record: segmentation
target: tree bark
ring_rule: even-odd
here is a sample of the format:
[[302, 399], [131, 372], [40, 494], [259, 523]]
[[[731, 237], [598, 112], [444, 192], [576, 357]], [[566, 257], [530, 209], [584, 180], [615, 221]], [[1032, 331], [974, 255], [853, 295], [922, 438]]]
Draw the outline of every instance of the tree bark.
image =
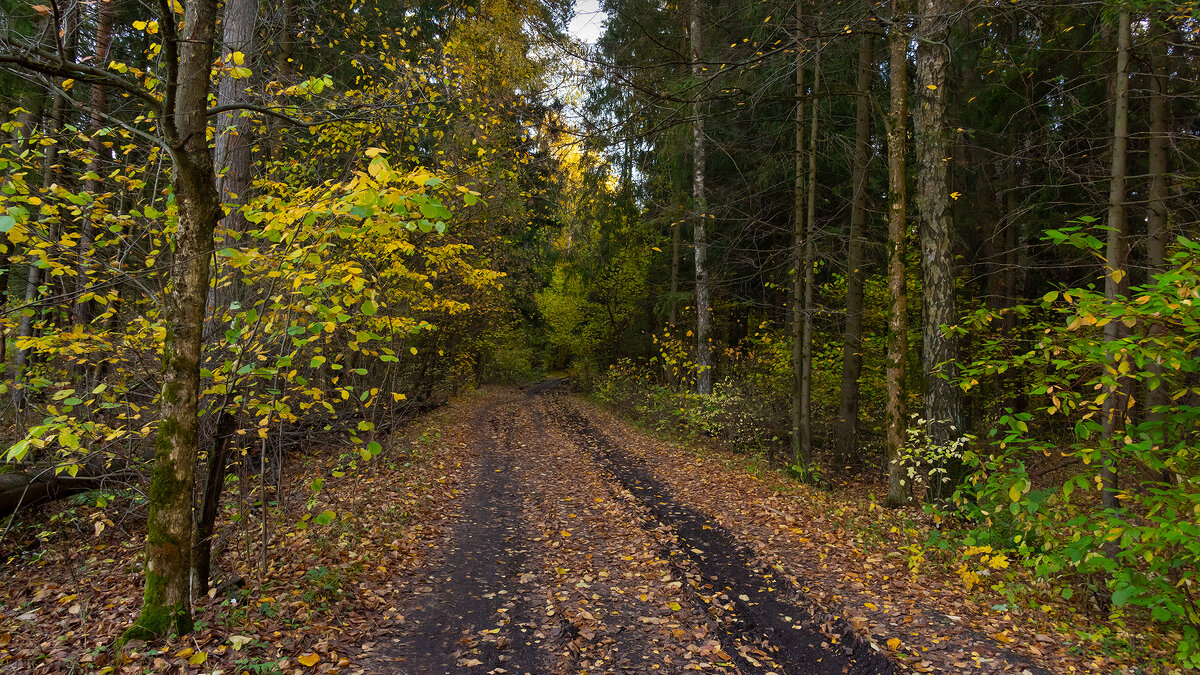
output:
[[[25, 388], [23, 383], [31, 349], [17, 347], [14, 356], [13, 381], [17, 384], [13, 388], [13, 406], [18, 412], [24, 409], [25, 401]], [[55, 137], [61, 128], [65, 102], [61, 94], [55, 93], [52, 97], [50, 113], [44, 124], [44, 136]], [[47, 192], [54, 181], [58, 143], [44, 146], [41, 182], [43, 192]], [[27, 271], [24, 301], [25, 307], [30, 307], [38, 297], [42, 269], [33, 263], [32, 258]], [[33, 336], [34, 311], [27, 308], [21, 317], [18, 329], [18, 345]], [[39, 221], [48, 207], [44, 202], [39, 211]]]
[[676, 300], [679, 287], [680, 261], [681, 235], [681, 223], [672, 223], [670, 290], [671, 297], [668, 309], [668, 324], [671, 329], [671, 333], [674, 334], [674, 329], [678, 321], [678, 304]]
[[[91, 322], [93, 313], [93, 302], [82, 298], [91, 284], [88, 270], [91, 266], [88, 261], [93, 254], [97, 216], [103, 216], [103, 206], [97, 198], [104, 188], [102, 176], [105, 172], [101, 159], [109, 151], [99, 133], [105, 123], [106, 101], [105, 85], [97, 83], [92, 86], [90, 97], [90, 132], [89, 148], [91, 155], [87, 168], [88, 177], [84, 184], [84, 192], [91, 196], [92, 200], [81, 223], [79, 241], [77, 245], [79, 260], [77, 267], [78, 276], [76, 282], [78, 295], [73, 310], [73, 322], [77, 329]], [[112, 27], [116, 0], [99, 0], [96, 4], [96, 26], [93, 62], [97, 67], [106, 68], [112, 39]]]
[[907, 190], [906, 150], [907, 146], [907, 57], [908, 37], [903, 28], [906, 8], [904, 0], [893, 0], [892, 23], [888, 30], [889, 68], [888, 176], [889, 187], [888, 232], [888, 287], [891, 303], [888, 319], [885, 418], [886, 426], [885, 455], [888, 473], [888, 505], [895, 508], [912, 502], [912, 486], [902, 454], [906, 442], [907, 414], [905, 383], [908, 332], [906, 284]]
[[62, 475], [55, 475], [52, 467], [37, 473], [28, 472], [0, 474], [0, 518], [42, 503], [101, 488], [107, 485], [135, 481], [138, 477], [137, 472], [125, 471], [110, 473], [100, 473], [86, 466], [76, 476]]
[[229, 444], [237, 429], [236, 415], [227, 410], [220, 412], [217, 424], [217, 428], [208, 457], [205, 486], [200, 515], [197, 521], [193, 543], [192, 582], [193, 598], [199, 598], [208, 592], [211, 575], [211, 558], [212, 542], [221, 494], [225, 481]]
[[816, 160], [818, 121], [818, 92], [821, 74], [820, 52], [818, 49], [814, 62], [812, 88], [812, 104], [807, 158], [808, 162], [806, 218], [804, 268], [804, 288], [803, 327], [801, 354], [800, 425], [801, 451], [806, 458], [812, 459], [811, 403], [813, 315], [814, 311], [814, 273], [816, 218], [815, 193], [817, 164]]
[[704, 126], [704, 110], [699, 88], [703, 73], [702, 59], [703, 51], [702, 41], [701, 0], [692, 0], [689, 19], [689, 42], [692, 77], [696, 88], [692, 108], [694, 242], [697, 327], [696, 336], [697, 341], [696, 360], [696, 392], [702, 394], [712, 394], [712, 377], [710, 284], [707, 254], [705, 179], [706, 165]]
[[[251, 182], [252, 122], [243, 111], [233, 111], [217, 116], [214, 162], [218, 177], [218, 193], [229, 211], [218, 227], [215, 247], [222, 248], [235, 244], [247, 227], [247, 223], [239, 207], [246, 203]], [[249, 61], [255, 50], [255, 34], [258, 12], [258, 0], [227, 0], [222, 18], [223, 36], [222, 56], [227, 60], [235, 53], [240, 53]], [[224, 76], [218, 85], [218, 106], [247, 103], [249, 98], [245, 90], [247, 80]], [[215, 307], [224, 308], [239, 298], [238, 285], [240, 281], [235, 276], [216, 288]]]
[[[924, 412], [930, 441], [935, 447], [945, 448], [962, 435], [961, 397], [956, 381], [957, 337], [952, 333], [943, 333], [942, 327], [957, 324], [947, 175], [949, 153], [946, 126], [946, 75], [949, 57], [947, 42], [951, 8], [950, 0], [920, 0], [917, 57], [917, 94], [914, 115], [917, 169], [916, 198], [920, 217], [924, 292], [923, 362], [926, 385]], [[931, 498], [942, 498], [951, 487], [949, 474], [957, 473], [952, 461], [938, 468], [948, 473], [929, 481]]]
[[791, 422], [793, 463], [806, 469], [811, 458], [806, 444], [802, 442], [802, 390], [802, 356], [804, 301], [805, 188], [805, 80], [803, 26], [803, 3], [797, 3], [796, 54], [796, 104], [794, 128], [795, 140], [795, 168], [792, 253], [791, 322], [792, 349], [791, 353], [792, 381]]
[[[1148, 207], [1146, 218], [1147, 230], [1147, 282], [1152, 281], [1154, 274], [1163, 271], [1167, 238], [1167, 175], [1168, 169], [1167, 140], [1169, 121], [1167, 97], [1169, 83], [1168, 74], [1167, 32], [1162, 24], [1162, 16], [1152, 15], [1150, 19], [1152, 27], [1149, 47], [1152, 51], [1151, 62], [1149, 110], [1150, 125], [1148, 144], [1148, 170], [1150, 181], [1147, 197]], [[1171, 403], [1168, 387], [1163, 381], [1164, 369], [1160, 361], [1151, 361], [1148, 367], [1156, 383], [1149, 388], [1146, 399], [1152, 419], [1162, 420], [1162, 415], [1153, 411]]]
[[[1108, 204], [1105, 273], [1105, 298], [1110, 303], [1116, 303], [1127, 293], [1128, 279], [1126, 266], [1127, 250], [1126, 238], [1127, 222], [1125, 210], [1129, 99], [1129, 75], [1131, 19], [1128, 9], [1121, 11], [1118, 16], [1117, 59], [1113, 82], [1113, 125], [1111, 158], [1110, 191]], [[1102, 407], [1103, 445], [1106, 450], [1101, 469], [1102, 504], [1105, 509], [1112, 512], [1119, 508], [1117, 460], [1112, 450], [1121, 440], [1127, 412], [1128, 383], [1121, 381], [1108, 392]], [[1103, 339], [1115, 350], [1114, 344], [1125, 338], [1126, 330], [1121, 322], [1111, 321], [1104, 325]], [[1112, 558], [1117, 555], [1117, 542], [1109, 542], [1105, 544], [1105, 552]]]
[[[166, 111], [163, 131], [171, 151], [178, 218], [166, 305], [168, 325], [162, 353], [163, 373], [160, 417], [150, 489], [144, 601], [140, 615], [120, 640], [157, 638], [173, 628], [180, 635], [192, 631], [189, 588], [194, 470], [198, 452], [197, 402], [199, 394], [202, 328], [208, 289], [214, 230], [221, 214], [214, 169], [206, 133], [205, 114], [214, 41], [217, 0], [191, 0], [186, 3], [180, 36], [167, 35], [165, 48], [178, 54], [176, 71], [167, 83], [167, 101], [174, 101], [173, 109]], [[176, 25], [173, 16], [164, 16], [161, 22]]]
[[870, 89], [874, 70], [873, 35], [865, 30], [860, 37], [858, 69], [855, 138], [852, 163], [852, 204], [848, 236], [846, 314], [843, 342], [843, 359], [840, 390], [837, 431], [835, 439], [838, 464], [845, 466], [854, 460], [857, 444], [859, 397], [859, 380], [862, 368], [863, 262], [862, 250], [867, 217], [867, 170], [870, 135]]
[[[246, 203], [251, 180], [251, 120], [240, 110], [218, 116], [213, 163], [217, 176], [217, 191], [223, 204], [230, 209], [219, 225], [214, 244], [215, 249], [235, 245], [248, 225], [239, 207]], [[195, 598], [207, 593], [211, 572], [211, 545], [222, 489], [224, 485], [228, 444], [237, 427], [237, 416], [227, 409], [219, 410], [217, 428], [208, 460], [203, 498], [192, 547], [192, 590]], [[254, 53], [254, 42], [258, 8], [258, 0], [226, 0], [223, 18], [222, 55], [228, 65], [237, 53], [241, 53], [244, 61]], [[215, 286], [214, 313], [220, 316], [232, 303], [240, 298], [240, 277], [235, 268], [230, 268], [230, 277]], [[220, 80], [217, 105], [222, 106], [248, 102], [243, 79], [226, 76]]]

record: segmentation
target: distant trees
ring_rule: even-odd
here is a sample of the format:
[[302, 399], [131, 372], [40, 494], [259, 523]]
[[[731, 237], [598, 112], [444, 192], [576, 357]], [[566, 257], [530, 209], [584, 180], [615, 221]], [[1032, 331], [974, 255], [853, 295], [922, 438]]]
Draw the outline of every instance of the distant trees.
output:
[[[1072, 255], [1038, 245], [1038, 234], [1107, 203], [1109, 131], [1096, 121], [1111, 116], [1109, 76], [1098, 76], [1097, 39], [1117, 33], [1100, 6], [1041, 2], [1034, 13], [1023, 8], [970, 6], [927, 0], [881, 21], [878, 9], [867, 6], [707, 2], [702, 29], [684, 31], [676, 13], [615, 0], [608, 3], [610, 40], [601, 37], [597, 58], [609, 76], [594, 88], [595, 109], [602, 117], [616, 90], [623, 92], [621, 115], [605, 118], [647, 148], [638, 158], [648, 223], [664, 221], [682, 185], [668, 167], [705, 159], [705, 246], [693, 241], [693, 256], [704, 250], [710, 284], [694, 283], [693, 298], [711, 295], [714, 386], [739, 371], [733, 355], [758, 325], [793, 326], [779, 337], [792, 345], [791, 412], [779, 401], [796, 458], [806, 456], [803, 429], [812, 424], [814, 444], [840, 467], [883, 463], [882, 455], [865, 451], [889, 424], [893, 454], [904, 439], [908, 405], [920, 411], [929, 447], [948, 448], [993, 417], [1013, 394], [1014, 381], [999, 376], [996, 402], [976, 390], [965, 397], [955, 368], [976, 339], [951, 329], [981, 302], [1004, 308], [1079, 276]], [[1192, 223], [1196, 209], [1164, 187], [1190, 154], [1164, 151], [1164, 139], [1191, 146], [1168, 121], [1199, 103], [1194, 93], [1171, 87], [1172, 76], [1195, 66], [1196, 44], [1183, 33], [1156, 28], [1176, 20], [1133, 22], [1133, 64], [1142, 57], [1147, 75], [1131, 74], [1131, 111], [1142, 111], [1129, 140], [1141, 175], [1135, 195], [1156, 231], [1143, 249], [1135, 240], [1131, 255], [1159, 260], [1163, 222]], [[818, 183], [807, 195], [807, 107], [814, 95], [831, 116], [816, 150]], [[806, 416], [798, 406], [803, 354], [801, 316], [813, 317], [816, 349], [812, 352], [814, 409]], [[874, 53], [911, 21], [911, 44], [889, 41], [889, 75], [878, 79]], [[814, 302], [805, 306], [801, 246], [814, 243]], [[830, 86], [816, 94], [804, 72], [819, 53]], [[706, 40], [704, 76], [680, 74], [699, 60], [683, 46]], [[808, 236], [800, 235], [800, 204], [816, 206], [817, 226]], [[877, 162], [872, 140], [890, 134], [890, 160]], [[697, 378], [709, 369], [699, 341], [690, 353]], [[703, 319], [698, 300], [684, 319], [699, 330]], [[870, 115], [884, 98], [901, 118]], [[697, 122], [705, 123], [703, 153], [695, 146]], [[915, 190], [911, 209], [900, 191], [911, 181]], [[945, 499], [953, 490], [953, 480], [930, 494]], [[690, 145], [678, 142], [685, 122], [692, 126]], [[921, 354], [921, 368], [907, 368], [909, 354]], [[955, 462], [948, 457], [939, 470], [955, 474]], [[1020, 330], [1009, 317], [997, 329]], [[1175, 173], [1161, 169], [1170, 153]], [[683, 294], [662, 285], [663, 297]]]

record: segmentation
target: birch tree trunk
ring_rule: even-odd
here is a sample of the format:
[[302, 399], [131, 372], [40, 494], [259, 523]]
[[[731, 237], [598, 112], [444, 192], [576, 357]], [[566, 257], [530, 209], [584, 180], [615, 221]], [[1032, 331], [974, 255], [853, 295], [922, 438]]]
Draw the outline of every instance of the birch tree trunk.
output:
[[712, 376], [710, 284], [707, 254], [705, 179], [706, 165], [703, 107], [699, 86], [703, 73], [702, 59], [703, 51], [702, 41], [701, 0], [692, 0], [689, 21], [689, 44], [692, 75], [696, 89], [692, 106], [694, 243], [697, 327], [696, 366], [697, 370], [696, 391], [701, 394], [712, 394]]
[[885, 418], [886, 426], [885, 455], [888, 471], [888, 505], [894, 507], [905, 505], [912, 501], [912, 487], [902, 455], [906, 439], [907, 417], [905, 382], [908, 331], [906, 285], [907, 189], [906, 151], [907, 147], [907, 59], [908, 37], [903, 28], [906, 8], [904, 0], [893, 0], [892, 23], [888, 30], [889, 65], [888, 168], [889, 196], [888, 223], [888, 287], [891, 303], [888, 319]]

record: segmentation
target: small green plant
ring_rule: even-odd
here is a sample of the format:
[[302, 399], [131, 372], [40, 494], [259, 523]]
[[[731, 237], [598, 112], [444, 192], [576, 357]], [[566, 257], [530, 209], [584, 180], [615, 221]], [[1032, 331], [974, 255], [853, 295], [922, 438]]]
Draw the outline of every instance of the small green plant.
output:
[[234, 660], [237, 673], [248, 672], [254, 675], [271, 675], [282, 673], [280, 666], [281, 659], [264, 659], [257, 657], [248, 656]]
[[829, 485], [820, 466], [816, 463], [802, 464], [793, 463], [788, 466], [786, 470], [787, 475], [800, 482], [809, 485], [825, 488]]
[[[929, 431], [933, 424], [949, 425], [945, 420], [934, 423], [912, 414], [913, 425], [907, 429], [908, 440], [901, 453], [902, 461], [907, 469], [907, 479], [914, 488], [914, 493], [926, 492], [937, 495], [948, 494], [958, 479], [956, 467], [962, 466], [966, 452], [975, 437], [969, 434], [963, 434], [947, 443], [937, 443], [931, 437]], [[950, 424], [950, 431], [958, 431]]]
[[318, 605], [324, 609], [337, 602], [342, 596], [342, 587], [345, 581], [343, 571], [339, 568], [330, 568], [323, 565], [309, 570], [305, 574], [307, 587], [303, 594], [305, 602], [311, 605]]

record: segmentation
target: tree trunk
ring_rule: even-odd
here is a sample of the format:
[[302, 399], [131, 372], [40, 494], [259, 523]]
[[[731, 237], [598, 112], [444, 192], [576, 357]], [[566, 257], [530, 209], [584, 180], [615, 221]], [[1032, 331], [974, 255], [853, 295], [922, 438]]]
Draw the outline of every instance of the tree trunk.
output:
[[888, 171], [889, 193], [888, 228], [888, 287], [891, 303], [888, 319], [885, 420], [886, 424], [885, 457], [888, 469], [888, 505], [894, 507], [905, 505], [912, 501], [911, 479], [901, 455], [906, 441], [907, 417], [906, 394], [904, 385], [908, 334], [906, 284], [907, 190], [906, 154], [907, 120], [907, 55], [908, 37], [903, 29], [905, 7], [904, 0], [893, 0], [892, 23], [888, 30], [890, 107], [888, 129]]
[[125, 471], [105, 474], [92, 467], [84, 466], [76, 476], [56, 475], [52, 466], [38, 472], [27, 472], [0, 474], [0, 518], [42, 503], [101, 488], [108, 485], [137, 481], [138, 476], [137, 472]]
[[[73, 310], [73, 322], [77, 329], [91, 322], [93, 312], [92, 300], [83, 298], [90, 285], [89, 260], [93, 254], [96, 222], [103, 214], [103, 206], [97, 199], [104, 189], [102, 176], [106, 173], [102, 160], [103, 156], [110, 153], [99, 133], [105, 124], [106, 100], [105, 86], [101, 84], [93, 84], [90, 97], [90, 132], [89, 148], [91, 155], [87, 168], [88, 177], [84, 184], [84, 192], [93, 198], [80, 225], [80, 238], [77, 245], [78, 257], [77, 297]], [[112, 26], [116, 0], [99, 0], [96, 4], [96, 26], [93, 63], [99, 68], [107, 68], [108, 56], [112, 39]]]
[[[224, 205], [231, 209], [220, 224], [213, 245], [218, 248], [235, 245], [248, 224], [239, 208], [246, 202], [251, 180], [251, 120], [240, 110], [218, 116], [213, 164], [217, 175], [217, 191]], [[238, 425], [236, 415], [224, 408], [218, 414], [217, 428], [208, 460], [203, 499], [193, 544], [192, 587], [194, 598], [207, 593], [211, 572], [211, 542], [225, 476], [227, 446]], [[241, 53], [245, 59], [253, 55], [258, 6], [257, 0], [226, 0], [223, 18], [222, 56], [228, 63], [234, 53]], [[230, 277], [214, 289], [214, 313], [219, 316], [239, 297], [239, 274], [232, 267]], [[226, 76], [220, 81], [217, 104], [223, 106], [246, 102], [244, 83], [239, 79]]]
[[[31, 349], [17, 347], [14, 356], [13, 381], [17, 384], [13, 388], [13, 402], [15, 410], [22, 411], [25, 403], [25, 388], [23, 383]], [[44, 125], [44, 136], [55, 137], [61, 128], [65, 102], [61, 94], [53, 93], [50, 114]], [[54, 168], [58, 155], [56, 143], [44, 146], [41, 182], [43, 193], [47, 193], [54, 180]], [[42, 271], [31, 258], [27, 272], [24, 299], [24, 305], [28, 308], [37, 300]], [[31, 338], [33, 334], [34, 311], [27, 308], [21, 317], [18, 329], [18, 344], [22, 341]], [[48, 206], [43, 202], [39, 210], [39, 220], [41, 220]]]
[[[214, 162], [218, 177], [218, 191], [223, 203], [231, 210], [219, 225], [215, 245], [220, 249], [234, 244], [246, 229], [247, 223], [239, 207], [246, 203], [251, 181], [252, 120], [242, 111], [233, 111], [217, 116]], [[223, 34], [222, 56], [227, 59], [239, 51], [248, 60], [254, 52], [258, 7], [258, 0], [227, 0], [222, 18]], [[219, 83], [217, 105], [222, 106], [248, 102], [246, 80], [225, 76]], [[216, 288], [215, 307], [223, 309], [240, 297], [238, 290], [239, 279], [232, 277]]]
[[806, 458], [812, 458], [811, 404], [811, 371], [814, 303], [814, 274], [816, 215], [816, 161], [818, 121], [818, 91], [821, 74], [820, 50], [815, 55], [812, 89], [812, 105], [808, 145], [807, 212], [805, 237], [803, 330], [801, 353], [800, 434], [801, 451]]
[[[298, 21], [295, 3], [291, 0], [279, 0], [278, 8], [283, 22], [277, 47], [275, 69], [275, 80], [286, 86], [291, 84], [296, 72], [293, 60], [297, 42]], [[268, 143], [270, 150], [270, 156], [273, 162], [283, 161], [284, 149], [282, 127], [279, 120], [273, 117], [268, 119]]]
[[862, 251], [867, 217], [867, 170], [870, 135], [870, 89], [874, 70], [873, 35], [865, 30], [860, 36], [855, 137], [852, 173], [852, 205], [848, 236], [846, 313], [843, 341], [843, 358], [837, 432], [835, 436], [838, 463], [843, 466], [853, 461], [856, 449], [859, 396], [859, 379], [862, 367], [863, 263]]
[[700, 81], [704, 77], [701, 62], [703, 53], [701, 15], [701, 0], [692, 0], [689, 21], [689, 42], [693, 83], [696, 90], [692, 107], [694, 243], [697, 326], [696, 337], [697, 341], [696, 360], [696, 391], [701, 394], [712, 394], [712, 377], [710, 285], [707, 255], [705, 179], [706, 165], [703, 108], [702, 97], [700, 93]]
[[216, 431], [208, 458], [205, 487], [200, 513], [193, 542], [192, 581], [193, 597], [199, 598], [208, 592], [211, 573], [211, 558], [212, 538], [215, 531], [215, 523], [225, 479], [229, 444], [237, 429], [236, 415], [224, 409], [219, 415]]
[[[1150, 126], [1148, 144], [1148, 171], [1150, 179], [1146, 220], [1147, 228], [1147, 282], [1152, 281], [1154, 274], [1163, 271], [1167, 238], [1167, 174], [1168, 170], [1167, 143], [1169, 109], [1167, 101], [1168, 86], [1167, 35], [1160, 16], [1151, 15], [1152, 34], [1149, 47], [1152, 51], [1151, 62], [1149, 112]], [[1161, 361], [1151, 361], [1147, 367], [1153, 375], [1146, 399], [1152, 419], [1162, 420], [1162, 415], [1152, 410], [1171, 404], [1169, 389], [1163, 381], [1164, 370]]]
[[[212, 159], [206, 135], [205, 113], [214, 39], [217, 0], [190, 0], [186, 5], [181, 34], [165, 49], [178, 51], [176, 76], [167, 82], [168, 102], [173, 92], [174, 106], [165, 117], [163, 132], [172, 151], [173, 181], [178, 207], [178, 221], [170, 272], [171, 285], [166, 298], [168, 324], [163, 349], [163, 380], [155, 459], [150, 488], [144, 602], [139, 617], [121, 639], [155, 639], [173, 628], [180, 635], [192, 630], [189, 586], [194, 468], [198, 452], [197, 402], [199, 393], [202, 329], [208, 289], [214, 230], [221, 214]], [[161, 21], [175, 23], [172, 16], [164, 16]]]
[[670, 282], [670, 298], [668, 310], [668, 324], [671, 329], [671, 333], [674, 334], [674, 329], [678, 321], [678, 304], [676, 300], [679, 288], [681, 233], [681, 223], [672, 223], [671, 263]]
[[807, 447], [802, 441], [802, 358], [804, 292], [805, 188], [805, 81], [802, 3], [797, 3], [796, 66], [796, 104], [794, 130], [795, 138], [795, 169], [793, 222], [791, 308], [792, 322], [791, 326], [792, 348], [791, 356], [792, 376], [791, 426], [792, 436], [793, 463], [806, 469], [811, 458]]
[[[934, 447], [945, 448], [962, 435], [961, 401], [956, 379], [957, 339], [953, 333], [943, 333], [942, 327], [957, 324], [947, 173], [949, 151], [945, 124], [948, 53], [947, 41], [951, 8], [949, 0], [920, 0], [917, 57], [917, 94], [914, 118], [917, 168], [916, 196], [921, 225], [922, 265], [924, 289], [923, 365], [926, 383], [925, 412], [929, 440]], [[952, 461], [936, 468], [942, 471], [929, 482], [930, 498], [947, 496], [957, 468]]]
[[[1126, 264], [1127, 251], [1126, 238], [1127, 223], [1125, 209], [1129, 98], [1129, 75], [1131, 19], [1128, 10], [1123, 10], [1118, 15], [1117, 60], [1114, 76], [1113, 126], [1111, 159], [1110, 192], [1108, 206], [1105, 275], [1105, 296], [1108, 303], [1115, 303], [1126, 294], [1128, 283]], [[1102, 506], [1111, 513], [1119, 508], [1117, 460], [1112, 450], [1121, 440], [1127, 412], [1128, 382], [1121, 381], [1108, 392], [1102, 407], [1103, 445], [1106, 451], [1101, 468]], [[1103, 338], [1113, 351], [1117, 348], [1113, 345], [1125, 337], [1124, 324], [1111, 320], [1104, 327]], [[1117, 553], [1117, 542], [1107, 542], [1105, 546], [1106, 554], [1114, 558]]]

